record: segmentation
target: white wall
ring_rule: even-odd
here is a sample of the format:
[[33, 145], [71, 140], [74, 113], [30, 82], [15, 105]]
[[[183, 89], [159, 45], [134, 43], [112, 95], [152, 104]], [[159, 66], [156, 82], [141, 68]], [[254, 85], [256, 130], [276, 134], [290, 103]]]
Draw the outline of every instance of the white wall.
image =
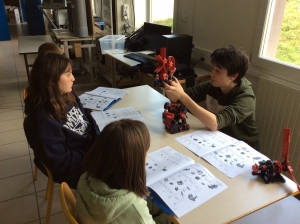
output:
[[[178, 1], [177, 22], [177, 31], [181, 33], [182, 32], [192, 35], [194, 39], [194, 44], [198, 47], [211, 50], [231, 44], [238, 46], [242, 46], [246, 52], [251, 52], [256, 29], [257, 18], [259, 11], [260, 0], [209, 0], [211, 1], [203, 0], [189, 0], [187, 1]], [[187, 17], [187, 22], [182, 21], [185, 14]]]
[[[195, 59], [199, 58], [202, 53], [205, 58], [205, 63], [210, 64], [210, 54], [216, 49], [220, 47], [226, 46], [231, 44], [242, 48], [250, 56], [255, 52], [255, 38], [257, 38], [257, 31], [259, 27], [262, 27], [262, 22], [259, 18], [262, 2], [267, 2], [267, 0], [182, 0], [175, 0], [174, 33], [184, 33], [192, 35], [195, 46], [192, 57]], [[263, 67], [258, 68], [250, 65], [247, 75], [247, 77], [254, 85], [254, 89], [255, 91], [258, 78], [260, 75], [273, 78], [272, 77], [272, 73]], [[287, 83], [284, 79], [282, 82], [295, 88], [300, 88], [293, 83], [294, 82]], [[282, 77], [288, 72], [284, 71], [283, 70]], [[279, 81], [276, 77], [272, 79]]]

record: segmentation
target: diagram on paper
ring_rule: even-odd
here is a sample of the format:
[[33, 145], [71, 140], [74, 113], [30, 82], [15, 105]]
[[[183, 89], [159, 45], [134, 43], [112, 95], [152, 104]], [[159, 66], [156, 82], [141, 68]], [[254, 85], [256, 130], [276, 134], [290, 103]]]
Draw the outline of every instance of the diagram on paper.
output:
[[225, 146], [233, 143], [237, 141], [237, 140], [219, 131], [214, 131], [214, 132], [207, 130], [200, 130], [177, 138], [176, 139], [176, 140], [193, 152], [199, 156], [203, 155], [221, 148]]
[[88, 108], [97, 110], [102, 111], [111, 103], [111, 99], [106, 97], [94, 96], [89, 94], [85, 94], [85, 93], [79, 96], [79, 97], [82, 104], [84, 108]]
[[160, 195], [163, 200], [178, 217], [182, 216], [188, 212], [221, 192], [228, 187], [222, 182], [210, 173], [206, 168], [199, 164], [192, 164], [177, 172], [149, 186], [153, 190]]
[[135, 110], [131, 107], [125, 107], [127, 108], [122, 108], [114, 109], [103, 111], [96, 111], [91, 113], [92, 116], [98, 126], [99, 130], [102, 131], [105, 126], [113, 121], [124, 119], [129, 119], [138, 120], [144, 122], [145, 122], [144, 118], [142, 117], [141, 113]]
[[153, 183], [158, 180], [162, 179], [164, 177], [173, 173], [177, 170], [179, 170], [183, 167], [188, 165], [194, 163], [194, 160], [180, 153], [179, 153], [167, 145], [166, 147], [160, 149], [150, 153], [147, 160], [146, 164], [146, 168], [147, 186], [151, 185]]
[[121, 89], [115, 88], [102, 87], [98, 87], [92, 91], [86, 92], [88, 94], [98, 96], [106, 97], [114, 99], [122, 98], [124, 96], [128, 93], [128, 90]]
[[263, 160], [268, 160], [268, 158], [251, 147], [242, 141], [239, 141], [235, 143], [215, 151], [209, 153], [202, 156], [201, 157], [210, 163], [218, 169], [229, 177], [234, 177], [244, 172], [252, 169], [252, 165], [256, 162]]

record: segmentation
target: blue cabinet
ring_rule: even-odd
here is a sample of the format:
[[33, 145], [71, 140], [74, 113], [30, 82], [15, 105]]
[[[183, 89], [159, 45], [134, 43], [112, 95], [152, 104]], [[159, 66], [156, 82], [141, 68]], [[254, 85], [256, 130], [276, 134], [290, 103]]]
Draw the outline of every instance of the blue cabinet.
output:
[[8, 26], [8, 22], [7, 19], [4, 5], [4, 1], [0, 1], [0, 41], [11, 40], [10, 34]]
[[44, 22], [43, 13], [39, 10], [38, 5], [41, 5], [41, 0], [24, 0], [25, 6], [27, 21], [29, 35], [44, 35], [46, 34]]

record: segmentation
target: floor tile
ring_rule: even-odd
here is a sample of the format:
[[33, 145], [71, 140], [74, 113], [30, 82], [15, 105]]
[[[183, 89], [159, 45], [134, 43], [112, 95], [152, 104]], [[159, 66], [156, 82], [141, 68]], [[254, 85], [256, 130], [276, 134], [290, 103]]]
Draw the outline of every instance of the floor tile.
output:
[[1, 104], [8, 103], [16, 102], [20, 103], [21, 101], [20, 95], [16, 92], [14, 94], [5, 96], [0, 96], [0, 102]]
[[0, 105], [0, 109], [15, 110], [22, 110], [22, 104], [20, 103], [21, 101], [18, 102], [17, 100], [16, 102], [6, 103], [1, 103]]
[[4, 84], [1, 83], [0, 86], [0, 96], [17, 95], [19, 95], [19, 85], [18, 83]]
[[16, 67], [16, 71], [19, 72], [26, 72], [26, 69], [25, 64], [24, 66], [20, 66]]
[[27, 140], [23, 129], [18, 129], [20, 130], [9, 131], [1, 133], [0, 138], [0, 143], [1, 145], [13, 143], [22, 141], [26, 141]]
[[22, 55], [21, 57], [15, 58], [14, 62], [16, 66], [17, 67], [25, 67], [25, 63], [24, 58]]
[[16, 72], [15, 75], [6, 75], [11, 73], [2, 73], [0, 71], [0, 75], [2, 74], [2, 75], [6, 76], [1, 78], [1, 75], [0, 77], [0, 82], [3, 84], [9, 84], [16, 83], [18, 82]]
[[12, 110], [14, 111], [1, 112], [0, 110], [0, 123], [1, 121], [5, 121], [21, 118], [23, 118], [23, 112], [19, 110]]
[[27, 174], [23, 174], [7, 178], [1, 179], [0, 180], [0, 190], [1, 188], [0, 197], [0, 202], [6, 201], [11, 199], [15, 199], [24, 196], [35, 193], [35, 189], [34, 186], [32, 173], [25, 173]]
[[[45, 199], [45, 195], [46, 191], [42, 191], [40, 192], [36, 193], [38, 202], [39, 210], [41, 218], [45, 218], [47, 209], [48, 202], [49, 201]], [[62, 212], [62, 208], [60, 203], [59, 192], [59, 186], [55, 187], [54, 190], [53, 199], [51, 213], [52, 215], [55, 214]]]
[[[0, 107], [0, 113], [10, 112], [11, 111], [15, 111], [15, 109], [7, 108], [1, 108], [1, 104]], [[22, 111], [21, 109], [20, 111]]]
[[40, 220], [34, 220], [36, 221], [29, 222], [25, 224], [40, 224], [45, 223], [45, 221], [41, 222]]
[[35, 194], [31, 194], [26, 196], [11, 200], [6, 201], [0, 203], [0, 223], [3, 224], [16, 224], [27, 223], [36, 220], [40, 219], [39, 218], [38, 210], [36, 200], [36, 196]]
[[[6, 66], [8, 65], [1, 67], [0, 76], [1, 77], [2, 75], [11, 74], [11, 73], [15, 75], [11, 77], [17, 76], [16, 75], [17, 69], [15, 66], [15, 64], [12, 66]], [[3, 84], [5, 83], [2, 83], [2, 80], [1, 83]]]
[[[47, 190], [47, 185], [48, 177], [45, 175], [44, 175], [39, 169], [38, 174], [37, 180], [34, 181], [36, 192], [45, 192], [46, 188]], [[32, 162], [33, 170], [32, 174], [33, 174], [35, 166]]]
[[[51, 224], [58, 224], [56, 223], [63, 224], [68, 224], [68, 222], [63, 212], [61, 212], [56, 214], [55, 214], [51, 216], [50, 223]], [[43, 218], [42, 220], [41, 218], [41, 223], [45, 223], [45, 218]]]
[[22, 156], [29, 155], [30, 151], [28, 148], [28, 144], [27, 141], [22, 141], [13, 143], [10, 144], [0, 145], [0, 161], [14, 158]]
[[22, 118], [18, 118], [20, 119], [16, 119], [3, 121], [0, 122], [0, 133], [8, 131], [11, 131], [21, 129], [23, 128], [23, 123], [24, 119]]
[[0, 161], [0, 171], [1, 169], [0, 175], [0, 179], [14, 176], [22, 174], [30, 173], [31, 174], [32, 172], [30, 159], [29, 155], [25, 155], [27, 156], [22, 156], [10, 159]]

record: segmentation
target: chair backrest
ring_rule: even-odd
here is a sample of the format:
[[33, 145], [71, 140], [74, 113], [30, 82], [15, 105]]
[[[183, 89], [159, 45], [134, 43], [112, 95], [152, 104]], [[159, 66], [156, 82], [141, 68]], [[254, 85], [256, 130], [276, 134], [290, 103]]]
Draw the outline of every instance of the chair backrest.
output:
[[53, 177], [51, 171], [45, 166], [43, 162], [41, 162], [43, 165], [47, 173], [48, 179], [49, 180], [52, 182], [54, 182], [53, 179]]
[[67, 183], [63, 182], [62, 182], [60, 186], [60, 199], [63, 211], [69, 223], [73, 224], [77, 224], [79, 223], [75, 220], [76, 206], [76, 200], [73, 193]]
[[[24, 102], [27, 97], [29, 93], [30, 87], [29, 86], [25, 88], [24, 87], [23, 94], [23, 101], [24, 99]], [[27, 117], [24, 113], [24, 119]]]
[[26, 87], [25, 89], [24, 87], [23, 94], [23, 99], [25, 100], [27, 98], [29, 91], [30, 87]]

